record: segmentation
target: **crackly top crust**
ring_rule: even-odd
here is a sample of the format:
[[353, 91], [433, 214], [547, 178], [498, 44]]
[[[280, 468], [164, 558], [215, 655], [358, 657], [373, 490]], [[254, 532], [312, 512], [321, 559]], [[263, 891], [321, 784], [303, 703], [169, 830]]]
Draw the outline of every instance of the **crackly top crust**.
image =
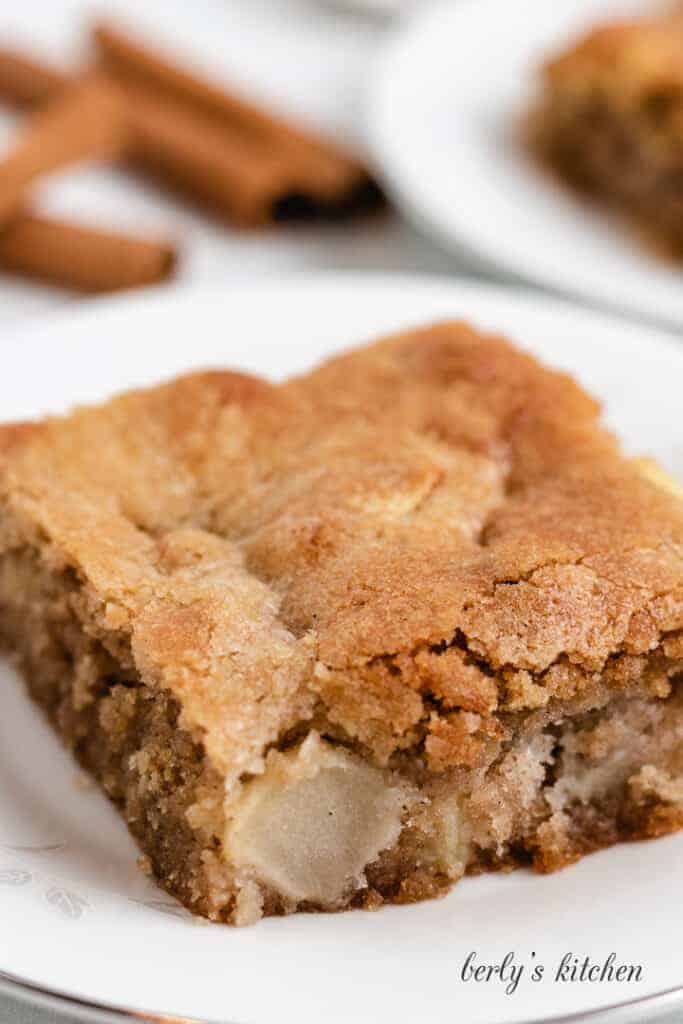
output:
[[650, 665], [668, 674], [681, 670], [683, 615], [683, 502], [645, 478], [600, 425], [598, 406], [568, 376], [551, 372], [498, 337], [484, 336], [460, 323], [446, 323], [400, 335], [332, 360], [307, 375], [280, 386], [228, 371], [197, 374], [60, 418], [0, 430], [0, 549], [32, 544], [56, 570], [74, 573], [83, 581], [75, 606], [88, 628], [149, 683], [171, 689], [181, 703], [184, 724], [201, 737], [215, 765], [230, 777], [258, 769], [264, 746], [310, 715], [320, 715], [383, 762], [399, 749], [424, 740], [428, 764], [435, 770], [474, 762], [504, 734], [500, 711], [529, 709], [572, 697], [587, 686], [626, 687]]
[[[547, 86], [581, 96], [598, 90], [601, 95], [608, 94], [612, 102], [625, 107], [650, 103], [680, 110], [683, 105], [683, 4], [677, 4], [645, 17], [613, 20], [593, 28], [561, 52], [547, 61], [543, 70]], [[683, 120], [678, 124], [683, 131]]]

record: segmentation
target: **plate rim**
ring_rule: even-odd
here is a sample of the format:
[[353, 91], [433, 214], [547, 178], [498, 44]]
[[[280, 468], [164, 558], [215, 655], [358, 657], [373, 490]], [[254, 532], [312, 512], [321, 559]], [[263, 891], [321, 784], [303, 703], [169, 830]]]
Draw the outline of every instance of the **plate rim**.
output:
[[[431, 0], [424, 9], [412, 9], [392, 26], [370, 77], [365, 106], [366, 139], [378, 179], [386, 193], [419, 231], [447, 253], [466, 256], [478, 273], [495, 277], [514, 286], [532, 286], [554, 297], [563, 297], [586, 306], [650, 324], [660, 329], [679, 330], [683, 327], [683, 312], [664, 311], [610, 290], [593, 289], [582, 280], [574, 281], [553, 272], [551, 264], [546, 261], [546, 271], [537, 268], [539, 261], [521, 264], [515, 256], [472, 237], [472, 233], [461, 225], [455, 230], [445, 227], [435, 208], [415, 195], [402, 166], [394, 159], [393, 150], [387, 142], [390, 133], [384, 111], [390, 107], [391, 80], [397, 77], [395, 68], [401, 69], [412, 42], [442, 20], [451, 28], [451, 21], [468, 16], [469, 10], [478, 10], [479, 17], [483, 16], [480, 2], [460, 0], [455, 5], [449, 0]], [[492, 10], [502, 0], [487, 0], [487, 7]]]
[[[39, 986], [0, 969], [0, 996], [8, 995], [26, 1003], [31, 1007], [60, 1012], [67, 1011], [88, 1024], [135, 1024], [145, 1020], [151, 1024], [239, 1024], [216, 1018], [170, 1017], [154, 1011], [127, 1008], [113, 1004], [93, 1001], [69, 995], [54, 988]], [[659, 1011], [675, 1010], [683, 1007], [683, 984], [644, 997], [618, 1002], [601, 1008], [548, 1018], [530, 1018], [518, 1024], [641, 1024], [640, 1010], [653, 1009], [659, 1017]]]
[[[83, 297], [76, 306], [59, 307], [51, 312], [47, 328], [45, 313], [38, 317], [20, 320], [7, 326], [3, 345], [20, 347], [35, 336], [47, 333], [55, 322], [61, 329], [103, 316], [108, 318], [127, 310], [128, 314], [175, 306], [190, 301], [214, 301], [223, 299], [234, 289], [257, 293], [264, 290], [303, 289], [323, 285], [334, 288], [392, 288], [401, 291], [407, 287], [418, 288], [426, 293], [452, 291], [456, 299], [458, 292], [470, 298], [489, 297], [495, 302], [505, 301], [518, 303], [526, 308], [550, 315], [555, 312], [582, 322], [587, 326], [593, 321], [608, 329], [619, 329], [632, 336], [646, 332], [653, 343], [666, 347], [673, 358], [683, 358], [683, 335], [680, 328], [666, 320], [658, 322], [649, 317], [634, 315], [622, 309], [591, 301], [588, 297], [545, 287], [531, 278], [507, 276], [503, 279], [472, 276], [465, 272], [403, 271], [301, 268], [287, 271], [275, 271], [259, 277], [237, 271], [221, 283], [199, 284], [184, 282], [171, 287], [160, 285], [136, 292]], [[444, 1], [437, 0], [437, 9]]]
[[[365, 272], [360, 271], [301, 271], [273, 275], [248, 283], [238, 274], [227, 286], [184, 287], [168, 291], [162, 289], [141, 295], [108, 297], [87, 300], [78, 307], [57, 311], [47, 326], [44, 321], [20, 324], [8, 332], [7, 343], [19, 345], [36, 336], [68, 331], [70, 324], [79, 324], [95, 317], [129, 317], [139, 310], [159, 311], [209, 296], [227, 303], [231, 289], [262, 291], [295, 288], [303, 292], [317, 286], [344, 289], [361, 287], [368, 290], [387, 288], [404, 289], [407, 285], [426, 294], [452, 292], [455, 303], [460, 295], [469, 301], [488, 298], [549, 315], [553, 313], [573, 320], [587, 329], [592, 325], [622, 331], [633, 338], [644, 335], [683, 369], [683, 346], [674, 333], [662, 327], [623, 318], [603, 309], [594, 309], [565, 296], [556, 296], [527, 287], [521, 288], [458, 277], [420, 273]], [[132, 1009], [76, 996], [23, 978], [0, 968], [0, 991], [46, 1009], [68, 1011], [87, 1021], [106, 1021], [112, 1024], [137, 1020], [185, 1022], [191, 1024], [219, 1024], [216, 1018], [169, 1017], [149, 1009]], [[654, 993], [602, 1007], [543, 1019], [528, 1019], [526, 1024], [625, 1024], [641, 1019], [630, 1015], [645, 1008], [656, 1011], [683, 1008], [683, 988], [683, 984]]]

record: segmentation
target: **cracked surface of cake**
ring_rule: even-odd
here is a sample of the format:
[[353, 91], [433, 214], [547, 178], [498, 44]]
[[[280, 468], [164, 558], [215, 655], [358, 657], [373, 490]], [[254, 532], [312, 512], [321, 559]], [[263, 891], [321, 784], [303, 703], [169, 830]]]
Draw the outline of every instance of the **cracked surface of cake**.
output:
[[198, 914], [240, 925], [274, 913], [415, 901], [442, 893], [465, 873], [529, 863], [546, 872], [620, 839], [661, 835], [683, 825], [683, 503], [677, 487], [656, 466], [626, 458], [600, 421], [598, 405], [570, 378], [543, 366], [499, 337], [484, 335], [461, 323], [442, 323], [389, 338], [336, 358], [282, 386], [230, 371], [199, 373], [58, 418], [0, 428], [0, 640], [16, 657], [33, 698], [43, 707], [59, 734], [118, 807], [161, 884]]

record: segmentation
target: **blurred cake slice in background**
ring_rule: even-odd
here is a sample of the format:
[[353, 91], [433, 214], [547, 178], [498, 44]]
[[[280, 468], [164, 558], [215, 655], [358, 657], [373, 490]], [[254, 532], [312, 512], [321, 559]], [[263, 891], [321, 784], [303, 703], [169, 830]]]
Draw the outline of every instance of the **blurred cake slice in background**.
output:
[[543, 95], [532, 117], [531, 142], [536, 152], [565, 180], [628, 214], [644, 232], [678, 258], [683, 257], [683, 5], [679, 5], [635, 19], [614, 20], [597, 26], [548, 60], [542, 68]]

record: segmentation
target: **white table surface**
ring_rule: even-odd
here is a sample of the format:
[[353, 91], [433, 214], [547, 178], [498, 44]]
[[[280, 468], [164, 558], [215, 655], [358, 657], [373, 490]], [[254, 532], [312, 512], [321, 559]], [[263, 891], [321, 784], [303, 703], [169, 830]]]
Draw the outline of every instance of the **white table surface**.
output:
[[[179, 277], [168, 288], [224, 282], [235, 275], [257, 276], [292, 270], [345, 269], [477, 275], [477, 262], [463, 254], [447, 254], [419, 235], [395, 213], [354, 226], [278, 229], [268, 233], [242, 234], [221, 227], [117, 172], [91, 169], [75, 171], [40, 189], [40, 207], [62, 215], [139, 230], [168, 230], [182, 242], [183, 258]], [[362, 140], [362, 104], [374, 58], [389, 27], [380, 19], [367, 19], [312, 0], [195, 0], [186, 6], [203, 26], [223, 20], [245, 34], [244, 59], [257, 87], [264, 60], [279, 61], [276, 75], [283, 103], [325, 125], [333, 133]], [[25, 0], [11, 4], [4, 0], [0, 14], [0, 45], [15, 38], [56, 57], [77, 35], [81, 15], [94, 6], [86, 0]], [[5, 335], [36, 319], [89, 300], [0, 275], [0, 328]], [[45, 1024], [49, 1021], [69, 1022], [69, 1018], [32, 1007], [23, 1001], [0, 997], [0, 1024]], [[172, 9], [180, 0], [160, 0], [140, 5], [133, 0], [102, 0], [96, 8], [128, 7], [131, 11], [160, 7], [172, 23]], [[11, 139], [14, 121], [0, 113], [0, 133]], [[273, 49], [272, 39], [280, 37], [283, 44]], [[680, 1017], [656, 1018], [672, 1024]], [[261, 41], [270, 39], [265, 56]]]

